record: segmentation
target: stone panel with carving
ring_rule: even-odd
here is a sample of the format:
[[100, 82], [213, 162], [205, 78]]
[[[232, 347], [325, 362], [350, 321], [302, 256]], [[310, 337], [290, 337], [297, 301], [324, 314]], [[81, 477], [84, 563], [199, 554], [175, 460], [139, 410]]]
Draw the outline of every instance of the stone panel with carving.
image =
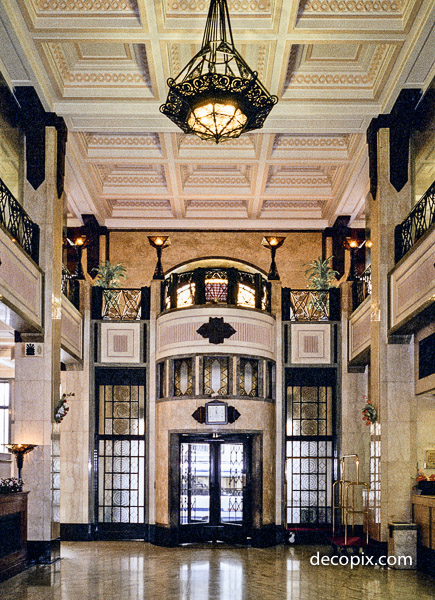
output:
[[435, 272], [434, 268], [435, 258], [435, 229], [419, 242], [390, 273], [390, 327], [393, 332], [404, 326], [414, 317], [434, 302], [435, 290]]
[[[275, 359], [275, 319], [269, 315], [253, 310], [210, 307], [171, 312], [160, 316], [157, 321], [157, 340], [156, 345], [157, 359], [188, 353], [216, 353], [252, 355]], [[204, 324], [209, 323], [210, 317], [223, 318], [225, 323], [234, 329], [235, 333], [221, 343], [217, 344], [210, 344], [209, 338], [204, 338], [198, 331]]]
[[29, 324], [31, 328], [41, 329], [42, 325], [42, 272], [12, 240], [4, 231], [0, 229], [0, 254], [1, 258], [0, 279], [1, 311], [0, 318], [8, 323], [14, 321], [14, 315], [10, 314], [10, 310], [20, 319]]

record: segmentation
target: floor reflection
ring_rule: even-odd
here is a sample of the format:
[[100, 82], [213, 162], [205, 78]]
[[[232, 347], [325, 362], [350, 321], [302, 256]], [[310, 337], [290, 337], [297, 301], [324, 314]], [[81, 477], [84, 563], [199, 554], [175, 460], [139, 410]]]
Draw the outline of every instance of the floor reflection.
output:
[[330, 548], [302, 546], [295, 547], [281, 546], [266, 549], [236, 548], [220, 544], [191, 545], [178, 548], [162, 548], [139, 542], [94, 542], [90, 543], [62, 543], [62, 561], [50, 566], [36, 566], [0, 585], [0, 600], [255, 600], [270, 599], [289, 600], [433, 600], [435, 596], [435, 579], [419, 572], [382, 569], [369, 567], [319, 566], [312, 566], [309, 559], [314, 553], [329, 554]]

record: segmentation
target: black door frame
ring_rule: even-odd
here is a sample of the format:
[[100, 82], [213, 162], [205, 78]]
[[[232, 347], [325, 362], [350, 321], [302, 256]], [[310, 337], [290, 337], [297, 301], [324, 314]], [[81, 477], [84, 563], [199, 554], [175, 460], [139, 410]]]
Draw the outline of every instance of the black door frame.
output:
[[[171, 460], [172, 472], [177, 471], [177, 477], [170, 477], [171, 518], [172, 524], [178, 531], [178, 543], [214, 541], [223, 541], [229, 543], [246, 544], [250, 541], [253, 518], [253, 495], [252, 456], [253, 434], [245, 433], [238, 433], [200, 434], [191, 433], [177, 435], [177, 444], [172, 444], [172, 458], [176, 460]], [[222, 443], [242, 443], [244, 447], [244, 470], [246, 474], [246, 480], [243, 489], [243, 523], [220, 523], [220, 484], [219, 480], [220, 464], [220, 452], [216, 450], [211, 450], [210, 493], [210, 523], [180, 524], [180, 495], [181, 491], [180, 470], [180, 453], [181, 443], [208, 443], [213, 448], [219, 448]]]

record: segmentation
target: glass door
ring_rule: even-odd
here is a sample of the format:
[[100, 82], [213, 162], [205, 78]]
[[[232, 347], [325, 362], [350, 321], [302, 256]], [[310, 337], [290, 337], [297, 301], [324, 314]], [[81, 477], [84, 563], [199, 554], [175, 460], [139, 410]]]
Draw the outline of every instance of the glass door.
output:
[[183, 438], [180, 444], [180, 489], [179, 520], [181, 541], [195, 541], [218, 540], [241, 543], [246, 540], [250, 524], [250, 439], [246, 436], [234, 436], [230, 438], [222, 436], [218, 439], [204, 438], [191, 436]]

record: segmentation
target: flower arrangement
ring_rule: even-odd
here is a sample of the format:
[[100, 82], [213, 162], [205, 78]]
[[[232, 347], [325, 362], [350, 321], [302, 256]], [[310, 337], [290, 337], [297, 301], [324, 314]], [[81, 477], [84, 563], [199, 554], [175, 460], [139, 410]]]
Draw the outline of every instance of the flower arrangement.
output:
[[64, 393], [55, 408], [54, 419], [56, 423], [60, 423], [66, 415], [69, 410], [69, 406], [67, 404], [67, 398], [76, 395], [73, 393]]
[[364, 420], [367, 426], [373, 424], [377, 421], [377, 412], [375, 408], [371, 403], [371, 399], [366, 399], [366, 396], [363, 396], [363, 398], [366, 402], [366, 404], [362, 412], [363, 416], [363, 420]]
[[17, 478], [13, 477], [11, 478], [0, 478], [0, 494], [7, 494], [12, 493], [21, 492], [24, 483], [22, 479]]
[[420, 493], [424, 495], [435, 495], [435, 474], [430, 475], [430, 477], [427, 476], [424, 470], [417, 465], [417, 477], [416, 479], [417, 483], [414, 489], [420, 490], [416, 493]]
[[435, 481], [435, 474], [430, 475], [428, 478], [424, 470], [420, 468], [418, 468], [417, 476], [416, 480], [418, 483], [422, 481]]

